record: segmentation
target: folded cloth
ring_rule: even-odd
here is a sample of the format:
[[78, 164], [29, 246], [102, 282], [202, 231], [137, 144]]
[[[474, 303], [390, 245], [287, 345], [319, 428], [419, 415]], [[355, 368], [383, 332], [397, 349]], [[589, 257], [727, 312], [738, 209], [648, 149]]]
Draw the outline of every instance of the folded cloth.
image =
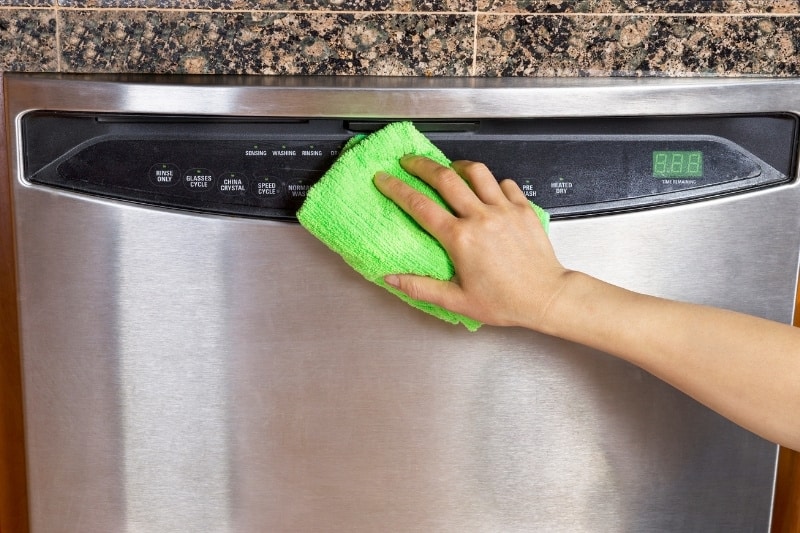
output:
[[[368, 280], [382, 287], [417, 308], [450, 323], [461, 323], [470, 331], [478, 330], [480, 322], [424, 301], [415, 300], [385, 283], [383, 277], [389, 274], [409, 273], [444, 280], [450, 280], [454, 274], [453, 265], [440, 243], [423, 229], [408, 215], [374, 186], [373, 177], [376, 172], [383, 171], [399, 178], [449, 209], [437, 192], [421, 180], [405, 171], [398, 161], [403, 155], [414, 154], [427, 157], [445, 166], [451, 165], [447, 157], [409, 122], [396, 122], [366, 136], [355, 137], [348, 142], [339, 157], [318, 182], [307, 192], [307, 196], [297, 215], [299, 222]], [[537, 206], [531, 205], [547, 231], [549, 215]]]

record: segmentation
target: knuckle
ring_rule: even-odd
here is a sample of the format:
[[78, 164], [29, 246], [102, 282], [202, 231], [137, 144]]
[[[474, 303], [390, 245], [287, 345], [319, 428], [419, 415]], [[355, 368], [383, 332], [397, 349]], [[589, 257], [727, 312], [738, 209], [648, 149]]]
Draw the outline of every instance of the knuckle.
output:
[[437, 186], [438, 187], [447, 187], [456, 182], [461, 181], [461, 177], [457, 173], [451, 169], [446, 167], [441, 167], [436, 169], [433, 173], [433, 179]]
[[423, 298], [422, 292], [418, 283], [413, 278], [404, 280], [402, 287], [403, 292], [407, 294], [411, 298], [417, 300], [422, 300]]
[[483, 175], [489, 173], [489, 169], [485, 164], [481, 162], [469, 161], [463, 161], [461, 167], [466, 174], [473, 175]]
[[417, 214], [425, 213], [430, 207], [430, 200], [427, 196], [420, 192], [412, 189], [408, 194], [406, 201], [406, 204], [409, 210]]
[[454, 225], [449, 228], [448, 241], [450, 246], [454, 251], [459, 252], [469, 250], [475, 248], [475, 240], [474, 233], [463, 227], [464, 226]]
[[393, 177], [385, 182], [383, 186], [390, 191], [395, 194], [402, 194], [405, 190], [406, 185], [399, 179]]

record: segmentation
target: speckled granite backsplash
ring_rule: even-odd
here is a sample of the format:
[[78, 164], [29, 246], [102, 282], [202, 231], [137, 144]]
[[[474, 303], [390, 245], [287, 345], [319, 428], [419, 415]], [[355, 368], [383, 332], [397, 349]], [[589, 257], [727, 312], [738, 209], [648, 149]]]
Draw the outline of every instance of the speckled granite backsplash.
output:
[[241, 0], [0, 0], [0, 69], [33, 71], [190, 73], [467, 76], [748, 75], [793, 76], [800, 74], [800, 0]]

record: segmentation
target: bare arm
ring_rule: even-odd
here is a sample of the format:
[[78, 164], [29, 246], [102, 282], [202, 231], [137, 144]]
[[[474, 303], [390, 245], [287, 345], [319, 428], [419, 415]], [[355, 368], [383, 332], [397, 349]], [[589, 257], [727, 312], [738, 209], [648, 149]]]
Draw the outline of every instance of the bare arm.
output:
[[791, 448], [800, 449], [800, 329], [730, 311], [662, 299], [635, 293], [561, 266], [540, 224], [517, 185], [507, 180], [499, 184], [485, 166], [468, 162], [455, 162], [450, 170], [422, 157], [410, 156], [401, 160], [404, 167], [436, 188], [453, 209], [453, 215], [400, 181], [385, 175], [375, 176], [376, 187], [403, 208], [444, 245], [455, 265], [456, 277], [448, 282], [402, 274], [387, 277], [386, 281], [415, 298], [429, 301], [490, 324], [521, 326], [590, 346], [634, 363], [744, 427], [768, 439]]

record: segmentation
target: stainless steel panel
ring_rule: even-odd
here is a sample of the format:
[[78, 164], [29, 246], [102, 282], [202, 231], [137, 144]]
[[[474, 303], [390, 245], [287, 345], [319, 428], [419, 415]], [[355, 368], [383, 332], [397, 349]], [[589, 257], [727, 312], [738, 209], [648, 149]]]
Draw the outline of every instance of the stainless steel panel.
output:
[[[33, 532], [112, 531], [440, 531], [444, 532], [615, 531], [768, 531], [777, 448], [730, 423], [641, 370], [601, 353], [524, 330], [485, 327], [473, 334], [420, 313], [362, 279], [298, 225], [176, 212], [89, 198], [33, 186], [21, 179], [17, 152], [14, 197], [17, 236], [31, 513]], [[553, 223], [552, 239], [562, 262], [637, 291], [731, 308], [786, 322], [791, 320], [800, 238], [798, 188], [792, 185], [684, 206]], [[208, 89], [161, 86], [161, 100], [148, 104], [136, 85], [109, 85], [88, 91], [98, 108], [138, 112], [175, 105], [184, 113], [200, 104], [181, 100], [189, 89], [200, 92], [207, 112], [272, 112], [282, 106], [259, 87]], [[699, 106], [710, 82], [610, 84], [600, 92], [605, 114], [621, 113], [629, 103], [687, 90], [686, 110]], [[13, 76], [11, 115], [36, 106], [92, 107], [82, 81], [53, 95], [53, 81]], [[773, 82], [723, 82], [707, 105], [742, 110], [750, 104], [725, 95], [757, 95]], [[592, 92], [573, 81], [564, 90], [580, 93], [576, 112], [589, 113]], [[560, 91], [543, 82], [543, 109], [567, 111], [567, 104], [548, 100]], [[452, 106], [447, 116], [459, 116], [469, 90], [443, 96]], [[288, 81], [278, 90], [325, 96], [342, 81], [319, 93]], [[334, 99], [325, 112], [342, 116], [349, 104]], [[653, 98], [653, 113], [680, 106]], [[797, 108], [795, 97], [768, 105]], [[401, 97], [397, 113], [409, 111]], [[540, 89], [515, 89], [533, 95]]]
[[278, 77], [105, 75], [90, 77], [66, 74], [9, 74], [7, 80], [15, 95], [9, 101], [11, 117], [29, 109], [64, 109], [84, 111], [242, 116], [374, 118], [472, 118], [618, 116], [727, 113], [800, 112], [797, 94], [797, 80], [765, 78], [464, 78], [346, 77]]

